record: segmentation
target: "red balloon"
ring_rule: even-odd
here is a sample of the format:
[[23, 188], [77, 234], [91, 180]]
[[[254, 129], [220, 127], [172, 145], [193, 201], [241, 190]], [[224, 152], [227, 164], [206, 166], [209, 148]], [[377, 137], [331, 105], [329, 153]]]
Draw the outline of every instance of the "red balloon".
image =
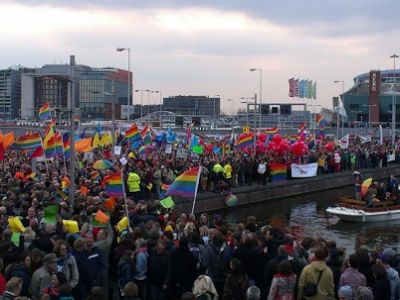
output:
[[302, 156], [303, 155], [307, 152], [308, 148], [307, 144], [304, 143], [304, 141], [297, 141], [291, 145], [291, 151], [294, 155], [298, 156]]
[[332, 152], [333, 151], [335, 146], [334, 142], [330, 142], [325, 145], [325, 150], [329, 152]]
[[265, 143], [267, 136], [268, 135], [264, 133], [260, 133], [258, 136], [258, 141], [262, 142], [260, 143]]

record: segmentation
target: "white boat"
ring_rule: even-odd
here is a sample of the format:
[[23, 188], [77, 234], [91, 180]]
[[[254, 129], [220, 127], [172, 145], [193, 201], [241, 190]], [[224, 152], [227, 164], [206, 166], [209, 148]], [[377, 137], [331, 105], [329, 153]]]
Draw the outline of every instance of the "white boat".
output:
[[370, 223], [368, 222], [378, 222], [396, 220], [400, 220], [400, 205], [386, 207], [376, 208], [368, 208], [360, 206], [354, 206], [342, 205], [335, 207], [328, 207], [326, 210], [327, 213], [338, 216], [342, 220], [346, 221]]

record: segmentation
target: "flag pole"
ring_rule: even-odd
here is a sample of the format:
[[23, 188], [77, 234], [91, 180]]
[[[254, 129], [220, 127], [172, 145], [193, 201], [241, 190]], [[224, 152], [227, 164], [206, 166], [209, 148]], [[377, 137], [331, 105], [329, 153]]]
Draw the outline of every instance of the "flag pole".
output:
[[200, 177], [202, 167], [200, 165], [199, 170], [197, 175], [195, 191], [193, 202], [191, 213], [192, 214], [194, 214], [195, 205], [196, 201], [198, 188]]
[[124, 203], [126, 216], [128, 220], [128, 229], [130, 233], [131, 231], [131, 229], [129, 216], [127, 203], [127, 199], [125, 189], [125, 187], [123, 175], [123, 168], [121, 171], [121, 178], [123, 190], [124, 199]]

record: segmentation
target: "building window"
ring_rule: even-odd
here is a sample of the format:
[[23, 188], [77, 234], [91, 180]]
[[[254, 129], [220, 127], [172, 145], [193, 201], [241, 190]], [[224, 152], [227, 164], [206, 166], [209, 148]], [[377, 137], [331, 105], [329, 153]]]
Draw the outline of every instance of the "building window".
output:
[[349, 106], [351, 111], [358, 111], [360, 107], [359, 108], [359, 104], [350, 104], [350, 106]]

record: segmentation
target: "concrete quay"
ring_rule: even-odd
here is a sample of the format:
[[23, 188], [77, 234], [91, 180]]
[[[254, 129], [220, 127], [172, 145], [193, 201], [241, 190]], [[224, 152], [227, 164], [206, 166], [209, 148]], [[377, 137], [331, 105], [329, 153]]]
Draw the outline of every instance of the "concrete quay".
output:
[[[256, 185], [239, 187], [232, 190], [232, 193], [238, 197], [238, 204], [233, 207], [228, 207], [225, 203], [225, 196], [209, 192], [205, 193], [198, 193], [195, 208], [195, 213], [208, 212], [259, 204], [271, 202], [285, 198], [295, 197], [315, 192], [319, 192], [332, 189], [341, 188], [353, 185], [354, 177], [352, 172], [348, 171], [334, 174], [322, 175], [313, 178], [295, 179], [277, 182], [267, 183], [267, 186]], [[398, 176], [400, 175], [400, 165], [392, 164], [385, 168], [367, 169], [363, 169], [361, 173], [364, 179], [371, 177], [375, 180], [380, 180], [389, 178], [391, 174]], [[192, 208], [193, 200], [174, 198], [176, 204], [175, 211], [179, 213], [184, 212], [190, 212]]]

